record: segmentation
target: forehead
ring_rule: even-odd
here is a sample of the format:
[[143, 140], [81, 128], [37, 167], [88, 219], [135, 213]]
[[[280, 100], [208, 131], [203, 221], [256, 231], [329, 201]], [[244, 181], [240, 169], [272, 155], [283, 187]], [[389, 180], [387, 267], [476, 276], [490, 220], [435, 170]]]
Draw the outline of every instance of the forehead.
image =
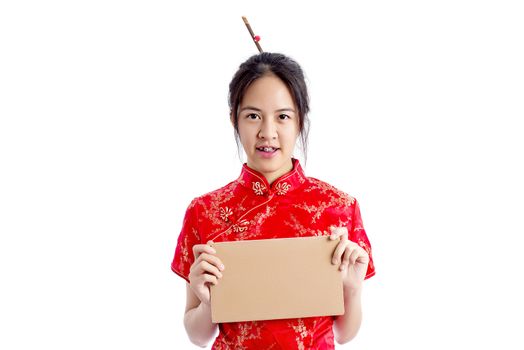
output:
[[271, 107], [275, 106], [280, 108], [285, 107], [294, 107], [294, 101], [290, 89], [280, 78], [273, 74], [269, 74], [263, 76], [252, 82], [245, 92], [241, 102], [239, 106], [252, 105]]

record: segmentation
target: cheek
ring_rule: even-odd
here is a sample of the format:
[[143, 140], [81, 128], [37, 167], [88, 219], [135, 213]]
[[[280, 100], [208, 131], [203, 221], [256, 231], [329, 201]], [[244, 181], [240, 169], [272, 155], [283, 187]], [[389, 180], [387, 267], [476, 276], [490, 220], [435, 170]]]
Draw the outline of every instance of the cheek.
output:
[[240, 140], [240, 141], [244, 147], [251, 147], [252, 143], [253, 145], [256, 140], [256, 136], [255, 139], [252, 135], [252, 132], [249, 127], [247, 127], [244, 125], [239, 124], [238, 132]]
[[298, 127], [292, 126], [289, 127], [284, 130], [283, 131], [283, 136], [285, 137], [286, 141], [286, 143], [293, 144], [293, 146], [296, 142], [299, 136], [299, 134]]

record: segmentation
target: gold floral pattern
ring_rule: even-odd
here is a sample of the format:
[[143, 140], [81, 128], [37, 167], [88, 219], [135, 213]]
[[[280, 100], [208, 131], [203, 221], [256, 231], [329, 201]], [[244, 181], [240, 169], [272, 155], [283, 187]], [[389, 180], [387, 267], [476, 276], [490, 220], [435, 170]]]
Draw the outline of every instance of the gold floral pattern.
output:
[[295, 214], [289, 214], [287, 219], [283, 221], [284, 226], [287, 226], [293, 232], [295, 237], [312, 236], [319, 236], [326, 235], [319, 229], [312, 228], [310, 225], [303, 223], [301, 219], [300, 221]]
[[241, 221], [233, 225], [233, 232], [240, 233], [238, 232], [243, 232], [247, 230], [249, 225], [250, 224], [248, 220], [242, 219]]
[[199, 222], [207, 222], [214, 226], [217, 229], [226, 229], [227, 223], [216, 213], [220, 213], [220, 207], [225, 205], [234, 199], [236, 193], [241, 185], [238, 183], [234, 182], [229, 185], [223, 187], [197, 199]]
[[[222, 332], [217, 338], [217, 340], [213, 346], [212, 350], [246, 350], [251, 348], [247, 346], [247, 341], [252, 340], [261, 339], [261, 329], [262, 327], [259, 322], [255, 321], [250, 322], [239, 322], [229, 324], [235, 328], [236, 337], [228, 338], [221, 336]], [[220, 324], [221, 332], [223, 331], [223, 324]]]
[[256, 195], [263, 195], [265, 190], [266, 190], [266, 186], [257, 181], [258, 182], [253, 182], [253, 190]]
[[262, 211], [258, 213], [254, 216], [252, 221], [255, 223], [255, 227], [251, 235], [250, 236], [251, 238], [255, 237], [259, 237], [262, 235], [263, 231], [262, 231], [265, 225], [264, 224], [268, 219], [269, 218], [275, 216], [277, 213], [276, 208], [275, 206], [267, 205], [265, 211]]
[[181, 250], [181, 257], [182, 263], [186, 263], [186, 264], [190, 262], [190, 260], [188, 248], [188, 240], [189, 236], [187, 234], [182, 241], [181, 244], [180, 248]]
[[310, 177], [308, 179], [311, 185], [303, 191], [310, 192], [314, 191], [326, 195], [331, 198], [334, 204], [338, 204], [348, 206], [352, 205], [355, 199], [351, 196], [331, 185], [323, 181]]
[[372, 269], [370, 270], [374, 270], [373, 261], [371, 258], [371, 249], [369, 245], [367, 243], [360, 239], [358, 242], [359, 246], [363, 248], [368, 254], [370, 258], [369, 263], [369, 267]]
[[299, 318], [293, 323], [288, 323], [288, 327], [290, 327], [294, 330], [295, 334], [296, 348], [300, 350], [312, 349], [314, 338], [314, 332], [312, 329], [315, 329], [316, 324], [318, 320], [313, 320], [313, 325], [311, 325], [311, 330], [305, 323], [303, 318]]
[[229, 221], [229, 218], [232, 214], [233, 216], [233, 211], [228, 207], [223, 208], [222, 206], [220, 209], [220, 215], [221, 219], [227, 222]]
[[287, 182], [280, 182], [275, 186], [275, 190], [278, 196], [279, 195], [285, 195], [291, 187]]

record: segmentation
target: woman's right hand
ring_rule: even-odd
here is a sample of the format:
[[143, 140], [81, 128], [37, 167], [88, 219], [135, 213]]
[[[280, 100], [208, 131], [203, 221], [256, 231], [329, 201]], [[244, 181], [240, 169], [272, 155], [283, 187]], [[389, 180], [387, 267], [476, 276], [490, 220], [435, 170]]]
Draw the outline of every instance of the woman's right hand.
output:
[[218, 285], [218, 279], [222, 278], [222, 272], [225, 268], [219, 258], [215, 256], [216, 250], [209, 245], [213, 241], [210, 241], [206, 244], [198, 244], [193, 246], [194, 262], [191, 266], [189, 276], [191, 289], [203, 304], [210, 305], [210, 289], [209, 284]]

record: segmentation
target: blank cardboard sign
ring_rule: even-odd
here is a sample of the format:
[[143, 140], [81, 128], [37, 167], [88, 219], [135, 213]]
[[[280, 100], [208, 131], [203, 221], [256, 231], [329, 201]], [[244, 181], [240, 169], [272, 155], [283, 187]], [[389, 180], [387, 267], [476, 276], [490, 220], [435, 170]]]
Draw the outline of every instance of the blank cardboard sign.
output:
[[337, 266], [331, 263], [332, 257], [339, 240], [330, 240], [328, 236], [306, 237], [221, 242], [211, 243], [226, 268], [217, 285], [210, 285], [211, 297], [212, 319], [214, 323], [262, 320], [335, 315], [342, 315], [344, 311], [342, 276]]

